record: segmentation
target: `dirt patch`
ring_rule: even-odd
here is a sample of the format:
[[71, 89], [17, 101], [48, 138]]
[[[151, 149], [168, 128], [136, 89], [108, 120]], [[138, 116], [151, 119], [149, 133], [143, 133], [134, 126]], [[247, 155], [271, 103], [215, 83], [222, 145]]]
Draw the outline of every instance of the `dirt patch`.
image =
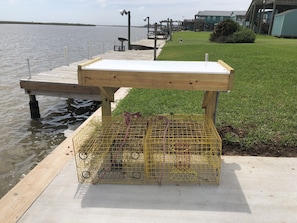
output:
[[245, 147], [240, 144], [240, 138], [245, 137], [247, 133], [245, 130], [238, 128], [234, 128], [231, 126], [224, 126], [217, 129], [223, 141], [222, 150], [222, 155], [229, 155], [233, 156], [237, 155], [244, 156], [254, 156], [277, 157], [297, 157], [297, 150], [296, 146], [286, 146], [276, 142], [266, 143], [267, 144], [261, 143], [257, 143], [252, 146], [248, 148]]

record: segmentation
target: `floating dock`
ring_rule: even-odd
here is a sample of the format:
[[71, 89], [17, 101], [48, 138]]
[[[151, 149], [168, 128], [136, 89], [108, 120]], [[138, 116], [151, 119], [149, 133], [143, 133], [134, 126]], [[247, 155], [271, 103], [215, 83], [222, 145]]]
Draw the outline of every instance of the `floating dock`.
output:
[[[274, 158], [256, 157], [222, 156], [220, 185], [177, 186], [173, 185], [160, 186], [154, 185], [83, 185], [78, 183], [75, 160], [73, 154], [73, 137], [70, 136], [62, 143], [0, 200], [0, 222], [19, 222], [23, 223], [40, 222], [78, 223], [83, 222], [127, 222], [131, 223], [146, 222], [233, 222], [297, 222], [297, 190], [296, 186], [297, 172], [297, 158]], [[121, 88], [115, 92], [113, 106], [128, 93], [129, 88]], [[100, 116], [102, 112], [100, 108], [75, 131], [73, 135], [79, 131], [96, 116]]]

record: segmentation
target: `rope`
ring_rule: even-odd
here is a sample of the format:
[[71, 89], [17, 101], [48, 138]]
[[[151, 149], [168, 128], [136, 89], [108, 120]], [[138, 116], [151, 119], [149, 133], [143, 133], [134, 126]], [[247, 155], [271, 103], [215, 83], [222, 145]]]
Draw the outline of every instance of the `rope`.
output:
[[124, 112], [122, 115], [123, 119], [124, 118], [126, 126], [127, 126], [126, 129], [125, 136], [116, 154], [115, 153], [115, 157], [113, 157], [112, 162], [109, 163], [108, 168], [103, 168], [102, 172], [99, 175], [98, 173], [98, 178], [99, 178], [97, 182], [94, 183], [96, 183], [98, 182], [105, 177], [108, 172], [110, 172], [111, 168], [118, 156], [120, 152], [122, 152], [124, 145], [125, 145], [129, 135], [129, 131], [131, 126], [131, 119], [133, 118], [137, 118], [141, 117], [141, 113], [139, 112], [134, 113]]
[[160, 180], [158, 182], [159, 185], [162, 185], [162, 181], [164, 173], [165, 162], [166, 154], [166, 136], [169, 126], [169, 121], [167, 117], [163, 116], [158, 116], [158, 119], [161, 120], [163, 119], [165, 122], [166, 126], [163, 133], [162, 146], [163, 144], [163, 157], [161, 171]]

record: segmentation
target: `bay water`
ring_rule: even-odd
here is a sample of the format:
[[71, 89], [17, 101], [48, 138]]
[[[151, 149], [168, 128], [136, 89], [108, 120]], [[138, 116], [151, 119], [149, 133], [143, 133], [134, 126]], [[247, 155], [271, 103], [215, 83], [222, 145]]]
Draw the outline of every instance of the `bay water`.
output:
[[[35, 166], [65, 139], [65, 133], [70, 130], [74, 130], [95, 111], [99, 108], [100, 103], [93, 101], [41, 96], [36, 96], [39, 103], [41, 118], [38, 120], [31, 120], [29, 106], [29, 98], [19, 84], [19, 80], [29, 76], [28, 63], [32, 74], [41, 72], [74, 62], [89, 58], [96, 55], [102, 54], [109, 50], [113, 50], [114, 45], [119, 44], [118, 37], [127, 37], [127, 27], [103, 26], [71, 26], [37, 25], [13, 24], [0, 24], [0, 138], [0, 199], [6, 193], [28, 173]], [[146, 28], [131, 27], [131, 42], [146, 38]]]

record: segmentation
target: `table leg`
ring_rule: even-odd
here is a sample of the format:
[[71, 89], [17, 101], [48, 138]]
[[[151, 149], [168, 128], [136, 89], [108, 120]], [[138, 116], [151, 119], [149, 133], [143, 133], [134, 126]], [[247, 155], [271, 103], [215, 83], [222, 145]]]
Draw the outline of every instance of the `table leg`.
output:
[[105, 87], [100, 87], [101, 94], [102, 100], [101, 109], [102, 107], [102, 117], [107, 116], [111, 116], [111, 102], [115, 101], [114, 100], [114, 94], [111, 88]]
[[212, 120], [215, 125], [216, 121], [216, 113], [218, 101], [219, 92], [215, 91], [206, 91], [204, 94], [203, 102], [202, 104], [202, 108], [205, 109], [205, 114], [209, 116]]

